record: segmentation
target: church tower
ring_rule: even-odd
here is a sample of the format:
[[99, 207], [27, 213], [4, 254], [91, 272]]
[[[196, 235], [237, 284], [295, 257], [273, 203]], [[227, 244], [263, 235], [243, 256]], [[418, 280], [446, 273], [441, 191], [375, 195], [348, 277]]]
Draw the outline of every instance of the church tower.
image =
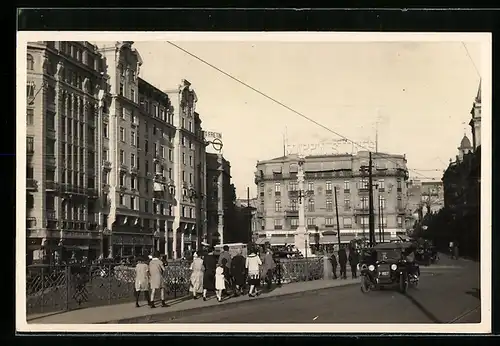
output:
[[460, 145], [458, 148], [459, 154], [458, 156], [460, 161], [462, 161], [465, 155], [469, 153], [472, 153], [474, 149], [468, 137], [464, 134], [464, 136], [461, 141]]
[[471, 127], [472, 132], [473, 148], [475, 149], [481, 145], [481, 81], [480, 81], [477, 94], [471, 112], [472, 117], [468, 125]]

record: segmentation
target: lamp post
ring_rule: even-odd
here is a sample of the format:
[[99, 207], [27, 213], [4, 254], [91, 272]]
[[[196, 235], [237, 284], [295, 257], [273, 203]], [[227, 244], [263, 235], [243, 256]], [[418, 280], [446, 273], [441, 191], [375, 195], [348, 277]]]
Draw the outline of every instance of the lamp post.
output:
[[307, 257], [307, 242], [306, 238], [307, 234], [305, 224], [305, 205], [304, 200], [305, 196], [304, 189], [304, 171], [303, 167], [305, 160], [301, 155], [298, 161], [298, 166], [297, 179], [299, 191], [298, 197], [299, 205], [299, 213], [298, 218], [299, 223], [297, 229], [295, 233], [294, 240], [295, 246], [299, 251], [303, 250], [304, 253]]

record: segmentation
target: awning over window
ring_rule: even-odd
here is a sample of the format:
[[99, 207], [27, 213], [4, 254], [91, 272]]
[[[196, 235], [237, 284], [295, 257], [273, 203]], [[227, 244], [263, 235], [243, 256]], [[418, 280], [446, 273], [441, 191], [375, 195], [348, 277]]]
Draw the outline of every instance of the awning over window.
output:
[[272, 168], [272, 172], [275, 173], [279, 174], [282, 173], [282, 167], [280, 166], [278, 167], [274, 167]]

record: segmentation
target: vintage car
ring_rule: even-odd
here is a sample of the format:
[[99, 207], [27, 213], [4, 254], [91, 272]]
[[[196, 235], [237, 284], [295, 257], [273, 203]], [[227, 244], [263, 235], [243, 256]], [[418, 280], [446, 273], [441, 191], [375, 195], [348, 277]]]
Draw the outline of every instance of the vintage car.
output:
[[413, 248], [411, 243], [404, 242], [402, 243], [383, 243], [375, 245], [373, 248], [364, 250], [364, 254], [360, 262], [361, 280], [361, 289], [364, 294], [372, 290], [397, 286], [402, 293], [405, 293], [410, 285], [415, 286], [418, 284], [419, 276], [419, 271], [415, 263], [408, 262], [406, 258], [408, 254], [412, 252]]

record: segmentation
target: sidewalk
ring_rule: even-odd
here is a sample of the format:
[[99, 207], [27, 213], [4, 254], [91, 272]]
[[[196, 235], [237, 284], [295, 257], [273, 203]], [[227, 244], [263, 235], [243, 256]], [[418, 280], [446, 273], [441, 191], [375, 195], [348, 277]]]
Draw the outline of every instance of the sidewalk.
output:
[[250, 300], [261, 299], [297, 294], [298, 293], [325, 289], [349, 285], [358, 284], [360, 279], [349, 279], [345, 280], [319, 280], [286, 284], [271, 291], [272, 292], [264, 293], [257, 297], [251, 298], [246, 295], [227, 299], [220, 303], [216, 300], [214, 296], [209, 297], [207, 301], [200, 299], [195, 300], [190, 297], [186, 297], [174, 300], [168, 301], [168, 307], [152, 309], [145, 305], [144, 301], [141, 302], [142, 307], [136, 308], [134, 303], [129, 303], [114, 305], [110, 305], [76, 310], [48, 315], [39, 315], [27, 316], [28, 323], [39, 324], [85, 324], [116, 323], [139, 323], [151, 317], [170, 314], [175, 312], [229, 304], [239, 303]]

